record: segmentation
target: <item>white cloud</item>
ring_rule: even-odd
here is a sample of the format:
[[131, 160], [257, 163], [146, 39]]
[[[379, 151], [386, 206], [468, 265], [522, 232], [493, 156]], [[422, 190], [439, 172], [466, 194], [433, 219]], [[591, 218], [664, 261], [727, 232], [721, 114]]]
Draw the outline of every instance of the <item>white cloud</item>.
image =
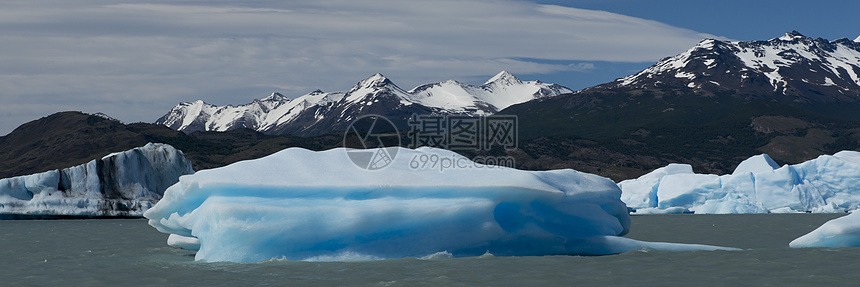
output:
[[7, 3], [0, 13], [0, 42], [4, 43], [0, 61], [0, 135], [23, 123], [60, 110], [102, 111], [125, 121], [154, 121], [176, 103], [201, 99], [217, 104], [242, 104], [275, 89], [294, 97], [318, 88], [328, 91], [345, 90], [363, 78], [379, 71], [406, 89], [426, 82], [490, 76], [503, 69], [516, 74], [545, 74], [566, 71], [594, 69], [590, 64], [555, 64], [549, 60], [631, 62], [653, 61], [681, 52], [708, 35], [647, 20], [612, 13], [513, 1], [491, 0], [353, 1], [225, 1], [204, 5], [197, 1], [166, 1], [143, 4], [116, 4], [111, 1], [92, 0], [86, 1], [32, 0]]

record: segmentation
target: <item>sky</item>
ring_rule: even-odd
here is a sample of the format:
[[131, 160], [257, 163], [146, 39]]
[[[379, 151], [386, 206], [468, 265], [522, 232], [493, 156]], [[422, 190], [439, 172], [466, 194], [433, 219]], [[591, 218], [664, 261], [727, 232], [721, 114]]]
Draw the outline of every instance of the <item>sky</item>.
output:
[[5, 0], [0, 15], [0, 135], [6, 135], [19, 125], [61, 111], [102, 112], [125, 122], [154, 122], [178, 103], [200, 99], [215, 105], [245, 104], [276, 91], [293, 98], [318, 89], [329, 92], [345, 91], [364, 78], [380, 72], [405, 90], [423, 84], [452, 79], [477, 86], [504, 69], [523, 79], [560, 84], [575, 90], [611, 81], [646, 68], [659, 59], [681, 53], [705, 38], [746, 41], [774, 39], [793, 29], [816, 39], [856, 38], [860, 33], [860, 1], [779, 1], [581, 0], [559, 1], [533, 0], [394, 0], [250, 1], [227, 0], [121, 1], [87, 0]]

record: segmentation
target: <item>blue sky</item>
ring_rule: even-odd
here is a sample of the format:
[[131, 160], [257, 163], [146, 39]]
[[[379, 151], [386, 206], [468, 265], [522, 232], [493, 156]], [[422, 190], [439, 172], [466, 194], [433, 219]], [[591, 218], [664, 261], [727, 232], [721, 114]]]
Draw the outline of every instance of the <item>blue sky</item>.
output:
[[831, 40], [842, 38], [854, 39], [860, 35], [860, 2], [854, 1], [819, 0], [815, 1], [786, 0], [778, 1], [748, 0], [728, 0], [712, 1], [690, 0], [586, 0], [552, 1], [539, 0], [533, 2], [605, 11], [662, 22], [671, 25], [742, 41], [763, 40], [773, 38], [794, 30], [815, 38], [819, 37]]
[[[737, 0], [705, 1], [673, 0], [584, 0], [554, 1], [540, 0], [533, 3], [556, 5], [611, 12], [656, 21], [670, 25], [739, 41], [767, 40], [791, 31], [796, 30], [809, 37], [833, 40], [841, 38], [854, 39], [860, 35], [860, 1], [838, 1], [832, 0], [810, 1], [787, 0], [783, 1]], [[631, 62], [603, 62], [594, 64], [596, 68], [590, 71], [581, 72], [562, 72], [551, 74], [520, 75], [520, 77], [558, 83], [578, 89], [613, 80], [618, 77], [625, 76], [648, 67], [652, 62], [637, 63]]]
[[153, 122], [179, 102], [201, 99], [214, 105], [243, 104], [277, 91], [293, 98], [314, 90], [343, 91], [374, 73], [382, 73], [406, 90], [421, 84], [452, 79], [477, 85], [504, 69], [526, 80], [538, 79], [578, 89], [606, 82], [646, 68], [659, 59], [682, 52], [704, 38], [743, 40], [768, 40], [795, 29], [808, 36], [831, 39], [860, 36], [859, 3], [851, 1], [681, 1], [586, 0], [560, 1], [482, 0], [428, 0], [394, 1], [386, 0], [200, 1], [188, 0], [132, 2], [101, 0], [6, 0], [0, 18], [0, 135], [6, 134], [19, 125], [59, 111], [103, 112], [126, 122]]

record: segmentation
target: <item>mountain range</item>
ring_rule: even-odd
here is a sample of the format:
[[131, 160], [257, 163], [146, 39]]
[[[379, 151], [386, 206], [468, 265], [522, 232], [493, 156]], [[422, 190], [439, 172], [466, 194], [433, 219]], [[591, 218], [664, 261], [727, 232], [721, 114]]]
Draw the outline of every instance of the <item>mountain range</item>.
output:
[[[505, 113], [515, 113], [529, 117], [525, 110], [543, 106], [556, 108], [571, 115], [552, 120], [556, 134], [575, 134], [588, 137], [629, 132], [622, 127], [584, 132], [577, 123], [597, 114], [607, 119], [608, 128], [632, 116], [641, 121], [637, 125], [659, 122], [668, 124], [701, 123], [723, 117], [733, 111], [754, 103], [784, 107], [835, 119], [854, 121], [860, 120], [858, 109], [860, 102], [860, 43], [846, 38], [830, 41], [821, 38], [813, 39], [794, 31], [780, 37], [765, 41], [750, 41], [744, 42], [707, 39], [681, 54], [663, 59], [643, 71], [611, 82], [580, 90], [566, 96], [549, 99], [541, 99], [509, 108]], [[545, 134], [534, 129], [532, 135]]]
[[199, 100], [180, 104], [155, 122], [186, 133], [198, 131], [225, 131], [242, 128], [247, 128], [268, 134], [288, 134], [302, 136], [310, 136], [345, 130], [359, 115], [374, 114], [384, 115], [400, 127], [405, 129], [407, 119], [413, 114], [442, 114], [480, 116], [493, 114], [511, 105], [537, 99], [550, 97], [573, 92], [569, 89], [555, 84], [549, 84], [538, 81], [523, 81], [504, 70], [480, 86], [469, 85], [452, 80], [422, 85], [407, 91], [399, 87], [383, 75], [376, 74], [359, 82], [347, 92], [323, 92], [318, 90], [294, 99], [289, 98], [279, 93], [273, 93], [268, 97], [238, 106], [215, 106]]
[[576, 91], [537, 81], [522, 81], [503, 71], [479, 87], [451, 81], [422, 85], [406, 92], [380, 73], [366, 78], [344, 93], [315, 91], [292, 100], [278, 92], [246, 105], [217, 107], [199, 100], [178, 105], [154, 124], [139, 123], [126, 125], [107, 117], [70, 112], [52, 115], [23, 125], [0, 140], [0, 178], [77, 165], [112, 152], [129, 149], [150, 142], [165, 142], [183, 151], [197, 169], [217, 167], [240, 160], [261, 157], [293, 145], [319, 150], [340, 146], [345, 138], [342, 132], [352, 120], [369, 113], [389, 117], [402, 129], [409, 115], [430, 113], [464, 115], [517, 115], [519, 140], [515, 149], [472, 152], [466, 155], [505, 155], [514, 158], [519, 169], [550, 169], [571, 168], [620, 180], [633, 178], [670, 163], [690, 163], [698, 173], [724, 174], [733, 171], [738, 162], [757, 154], [766, 153], [779, 164], [797, 163], [842, 150], [860, 150], [860, 40], [809, 38], [795, 31], [766, 41], [729, 41], [706, 39], [681, 54], [664, 58], [645, 70], [611, 82]]
[[[731, 93], [736, 97], [743, 97], [747, 100], [762, 99], [786, 103], [796, 106], [832, 107], [826, 104], [860, 103], [860, 43], [846, 38], [830, 41], [820, 38], [814, 39], [793, 31], [780, 37], [765, 41], [736, 42], [707, 39], [681, 54], [663, 59], [647, 69], [616, 81], [580, 91], [585, 94], [592, 91], [622, 89], [639, 90], [658, 89], [662, 87], [680, 88], [685, 87], [702, 96], [714, 96]], [[860, 119], [860, 115], [853, 113], [845, 116], [855, 120]]]
[[826, 153], [860, 148], [860, 42], [844, 39], [832, 41], [811, 38], [794, 31], [780, 37], [764, 41], [727, 41], [706, 39], [681, 54], [663, 59], [643, 71], [614, 81], [556, 97], [536, 100], [512, 106], [499, 113], [518, 115], [521, 139], [543, 141], [543, 145], [522, 148], [532, 157], [542, 154], [555, 154], [550, 160], [533, 168], [546, 168], [566, 166], [582, 166], [584, 171], [595, 171], [594, 166], [601, 166], [601, 174], [622, 178], [633, 172], [658, 168], [653, 163], [662, 162], [689, 163], [703, 172], [720, 174], [732, 171], [734, 162], [759, 153], [767, 153], [780, 163], [797, 163]]

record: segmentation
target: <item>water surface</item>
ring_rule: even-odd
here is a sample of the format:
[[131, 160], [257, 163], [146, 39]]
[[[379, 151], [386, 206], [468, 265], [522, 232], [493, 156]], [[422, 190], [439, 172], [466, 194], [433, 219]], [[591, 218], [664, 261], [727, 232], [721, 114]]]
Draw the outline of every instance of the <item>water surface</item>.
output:
[[202, 263], [194, 261], [194, 253], [165, 246], [167, 235], [158, 232], [141, 219], [101, 220], [52, 220], [0, 221], [0, 286], [176, 286], [199, 285], [222, 286], [255, 285], [285, 286], [290, 285], [337, 286], [478, 286], [521, 285], [608, 286], [625, 285], [648, 286], [854, 286], [860, 279], [860, 248], [788, 248], [788, 242], [843, 214], [770, 214], [766, 215], [659, 215], [633, 216], [630, 237], [641, 240], [707, 244], [743, 248], [743, 251], [668, 252], [643, 250], [608, 256], [481, 257], [423, 260], [411, 258], [361, 262], [298, 262], [272, 261], [260, 263]]

